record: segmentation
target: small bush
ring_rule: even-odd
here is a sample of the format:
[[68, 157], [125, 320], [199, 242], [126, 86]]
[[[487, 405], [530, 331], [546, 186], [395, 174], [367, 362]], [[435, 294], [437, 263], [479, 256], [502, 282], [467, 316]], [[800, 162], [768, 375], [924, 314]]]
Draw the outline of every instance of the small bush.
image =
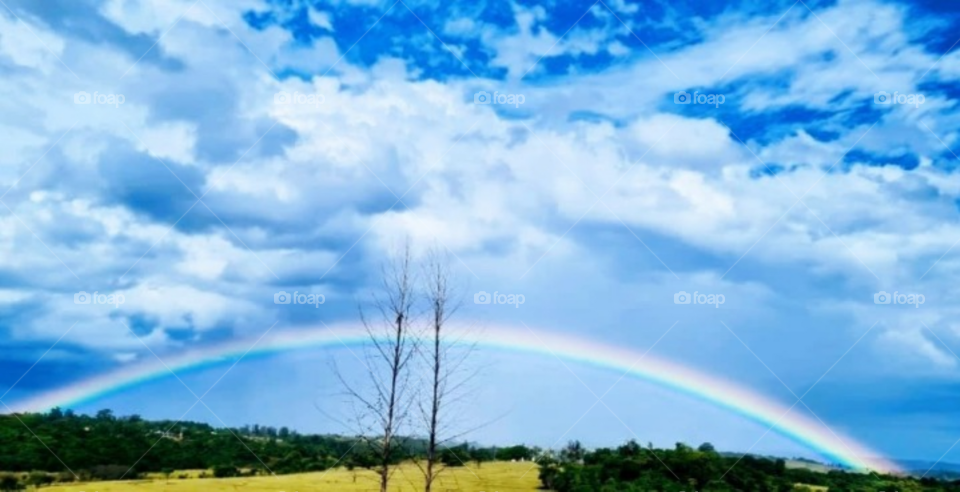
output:
[[116, 465], [99, 465], [91, 468], [80, 473], [81, 478], [85, 481], [113, 481], [122, 479], [131, 480], [139, 478], [140, 474], [135, 470], [131, 470], [128, 466]]
[[77, 477], [73, 473], [69, 472], [61, 472], [56, 474], [55, 479], [56, 483], [68, 483], [76, 481]]
[[451, 449], [446, 449], [440, 452], [440, 460], [445, 466], [450, 467], [461, 467], [465, 465], [457, 452]]
[[213, 469], [213, 474], [215, 478], [224, 478], [235, 477], [240, 476], [240, 470], [233, 466], [218, 466]]
[[47, 473], [41, 472], [31, 472], [26, 480], [27, 484], [38, 488], [43, 486], [48, 485], [54, 482], [55, 477]]
[[0, 491], [5, 492], [10, 492], [24, 490], [25, 486], [19, 481], [17, 477], [10, 475], [0, 476]]

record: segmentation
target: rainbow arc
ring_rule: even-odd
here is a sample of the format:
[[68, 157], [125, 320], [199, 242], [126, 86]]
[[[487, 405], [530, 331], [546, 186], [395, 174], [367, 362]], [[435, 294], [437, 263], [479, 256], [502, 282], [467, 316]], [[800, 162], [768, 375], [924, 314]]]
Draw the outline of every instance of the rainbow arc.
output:
[[[812, 420], [774, 400], [727, 380], [660, 358], [623, 347], [607, 345], [591, 340], [547, 332], [536, 332], [523, 328], [496, 327], [474, 332], [464, 331], [462, 340], [493, 349], [548, 355], [552, 354], [565, 359], [628, 374], [633, 377], [659, 385], [726, 409], [772, 429], [778, 433], [848, 467], [895, 473], [901, 472], [898, 465], [851, 438], [840, 436], [820, 422]], [[366, 340], [366, 333], [357, 326], [343, 326], [309, 328], [270, 333], [253, 347], [253, 340], [235, 341], [224, 345], [164, 358], [165, 365], [158, 361], [130, 367], [53, 390], [11, 405], [14, 412], [40, 412], [56, 407], [68, 408], [82, 405], [148, 382], [170, 376], [170, 369], [177, 372], [194, 371], [235, 361], [239, 357], [275, 354], [317, 348], [362, 345]]]

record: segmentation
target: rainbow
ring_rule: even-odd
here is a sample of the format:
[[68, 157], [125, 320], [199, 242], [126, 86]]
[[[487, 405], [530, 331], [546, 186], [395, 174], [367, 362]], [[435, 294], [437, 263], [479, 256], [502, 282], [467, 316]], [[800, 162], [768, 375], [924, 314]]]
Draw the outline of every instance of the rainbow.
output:
[[[552, 354], [565, 359], [620, 372], [660, 385], [729, 410], [771, 429], [833, 460], [855, 469], [900, 473], [899, 466], [853, 440], [836, 434], [821, 422], [812, 420], [775, 401], [725, 380], [647, 354], [560, 334], [535, 331], [525, 327], [517, 328], [498, 327], [472, 331], [462, 330], [463, 340], [485, 347], [545, 355]], [[163, 363], [157, 361], [126, 368], [45, 393], [9, 406], [15, 412], [40, 412], [56, 407], [68, 408], [91, 402], [153, 380], [169, 376], [171, 371], [193, 371], [234, 362], [241, 356], [252, 357], [313, 348], [360, 345], [367, 341], [363, 330], [355, 326], [324, 327], [269, 332], [254, 344], [254, 340], [237, 341], [213, 348], [164, 357]]]

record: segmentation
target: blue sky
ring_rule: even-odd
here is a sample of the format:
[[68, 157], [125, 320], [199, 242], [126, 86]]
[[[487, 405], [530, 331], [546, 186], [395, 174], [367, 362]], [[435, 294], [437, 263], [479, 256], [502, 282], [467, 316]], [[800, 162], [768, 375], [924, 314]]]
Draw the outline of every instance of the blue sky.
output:
[[[0, 383], [13, 401], [152, 358], [144, 343], [160, 357], [236, 339], [254, 339], [276, 323], [280, 330], [356, 319], [357, 305], [375, 285], [379, 262], [400, 239], [408, 237], [417, 253], [436, 246], [448, 251], [468, 301], [478, 291], [524, 294], [520, 308], [466, 303], [463, 321], [537, 327], [646, 351], [730, 379], [789, 405], [796, 391], [824, 424], [891, 456], [937, 460], [960, 438], [955, 397], [960, 391], [960, 327], [954, 278], [960, 271], [958, 91], [960, 7], [944, 2], [632, 2], [508, 2], [188, 0], [8, 1], [0, 11], [0, 203]], [[590, 411], [569, 434], [595, 446], [631, 439], [619, 416], [646, 442], [713, 441], [719, 448], [746, 450], [766, 429], [647, 384], [620, 382], [610, 394], [612, 412]], [[318, 416], [311, 397], [332, 392], [327, 362], [345, 355], [332, 351], [243, 361], [210, 396], [220, 417], [195, 413], [190, 418], [233, 424], [293, 422], [303, 430], [338, 431]], [[583, 413], [584, 387], [558, 361], [491, 353], [483, 385], [492, 414], [507, 415], [481, 437], [547, 445]], [[173, 378], [90, 405], [176, 419], [193, 401]], [[327, 301], [317, 309], [273, 304], [279, 290], [322, 293]], [[619, 376], [571, 365], [583, 382], [605, 391]], [[680, 291], [724, 295], [720, 307], [674, 303]], [[791, 455], [809, 452], [772, 434], [754, 449]], [[120, 306], [75, 303], [80, 291], [124, 295]], [[923, 295], [923, 304], [876, 304], [879, 292]], [[187, 377], [200, 386], [221, 372], [203, 372]], [[960, 462], [960, 448], [943, 458]]]

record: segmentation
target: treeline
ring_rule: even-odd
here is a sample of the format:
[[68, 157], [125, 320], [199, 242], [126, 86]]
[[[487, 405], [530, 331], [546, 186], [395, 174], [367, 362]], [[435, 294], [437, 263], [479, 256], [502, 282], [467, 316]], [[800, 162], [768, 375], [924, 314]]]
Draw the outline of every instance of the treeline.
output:
[[838, 471], [823, 473], [801, 468], [788, 468], [782, 459], [770, 459], [747, 456], [740, 458], [719, 455], [710, 444], [705, 444], [696, 449], [680, 443], [673, 449], [655, 449], [650, 446], [642, 447], [634, 441], [618, 448], [586, 451], [577, 443], [573, 443], [561, 452], [540, 458], [540, 479], [544, 488], [559, 492], [628, 492], [651, 491], [671, 492], [692, 491], [764, 491], [800, 492], [823, 491], [825, 487], [830, 492], [869, 492], [960, 491], [960, 481], [953, 482], [897, 476]]
[[[227, 429], [194, 422], [148, 421], [137, 416], [117, 417], [105, 409], [92, 417], [54, 408], [51, 412], [0, 416], [0, 472], [47, 472], [60, 481], [75, 479], [74, 473], [82, 480], [99, 480], [130, 479], [147, 472], [171, 473], [177, 470], [210, 470], [218, 476], [272, 473], [281, 474], [320, 471], [333, 467], [372, 468], [380, 460], [368, 440], [350, 437], [323, 435], [303, 435], [285, 428], [278, 429], [258, 426]], [[449, 466], [460, 466], [471, 461], [478, 463], [493, 460], [532, 459], [537, 451], [523, 446], [499, 449], [475, 447], [464, 444], [445, 449], [440, 458]], [[422, 458], [425, 447], [423, 439], [399, 438], [391, 462]]]

